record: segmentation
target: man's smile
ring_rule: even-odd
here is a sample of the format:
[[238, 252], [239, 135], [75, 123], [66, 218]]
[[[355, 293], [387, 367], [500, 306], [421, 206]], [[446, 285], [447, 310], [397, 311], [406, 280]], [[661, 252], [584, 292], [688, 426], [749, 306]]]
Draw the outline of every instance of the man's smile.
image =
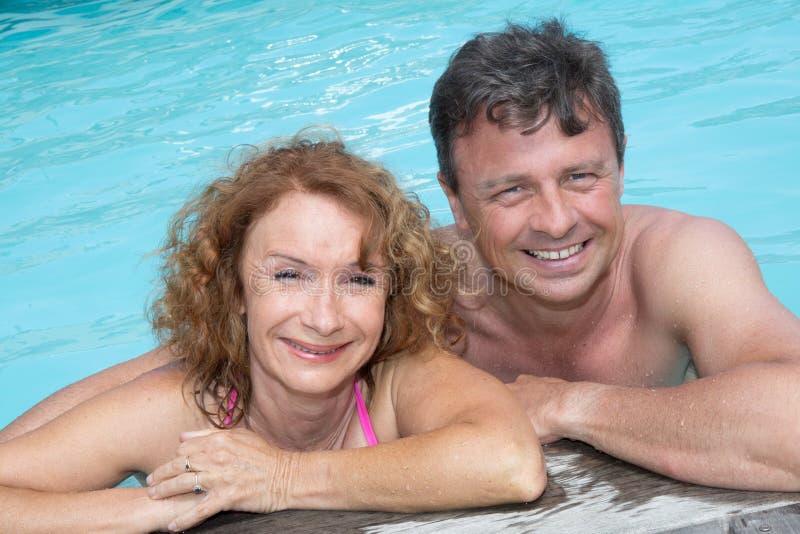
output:
[[582, 242], [562, 249], [552, 250], [524, 250], [525, 253], [537, 259], [544, 260], [559, 260], [568, 258], [580, 252], [584, 249], [586, 242]]

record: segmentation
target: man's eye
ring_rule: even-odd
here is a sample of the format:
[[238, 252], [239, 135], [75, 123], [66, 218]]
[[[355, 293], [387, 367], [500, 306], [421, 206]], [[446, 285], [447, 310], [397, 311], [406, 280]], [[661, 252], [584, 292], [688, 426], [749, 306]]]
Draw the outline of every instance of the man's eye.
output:
[[568, 175], [564, 182], [566, 185], [579, 188], [588, 188], [592, 186], [597, 180], [597, 175], [590, 173], [573, 173]]
[[514, 195], [523, 191], [523, 186], [519, 185], [514, 185], [516, 186], [509, 187], [500, 191], [500, 192], [496, 194], [496, 197], [501, 198]]

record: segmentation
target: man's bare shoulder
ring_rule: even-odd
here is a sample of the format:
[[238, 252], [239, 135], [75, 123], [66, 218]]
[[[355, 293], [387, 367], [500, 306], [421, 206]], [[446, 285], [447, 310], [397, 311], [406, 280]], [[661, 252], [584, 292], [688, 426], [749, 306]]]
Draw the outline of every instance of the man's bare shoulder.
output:
[[676, 225], [680, 225], [699, 218], [683, 212], [650, 205], [624, 205], [623, 210], [625, 221], [625, 233], [627, 241], [641, 244], [641, 240], [664, 239], [669, 237]]
[[442, 244], [449, 245], [461, 239], [462, 239], [454, 223], [446, 226], [438, 227], [433, 230], [434, 235]]
[[757, 273], [758, 269], [755, 259], [742, 239], [732, 228], [719, 220], [651, 206], [625, 206], [626, 234], [623, 252], [635, 291], [639, 296], [640, 303], [648, 302], [662, 309], [664, 304], [677, 302], [687, 294], [696, 293], [696, 288], [709, 284], [709, 278], [732, 269]]
[[735, 231], [723, 222], [715, 219], [693, 215], [683, 212], [654, 206], [638, 205], [627, 205], [623, 207], [625, 218], [625, 247], [632, 260], [643, 262], [652, 261], [661, 266], [671, 263], [664, 255], [671, 252], [691, 252], [683, 247], [705, 244], [705, 248], [719, 246], [726, 246], [731, 241], [742, 243], [741, 239]]

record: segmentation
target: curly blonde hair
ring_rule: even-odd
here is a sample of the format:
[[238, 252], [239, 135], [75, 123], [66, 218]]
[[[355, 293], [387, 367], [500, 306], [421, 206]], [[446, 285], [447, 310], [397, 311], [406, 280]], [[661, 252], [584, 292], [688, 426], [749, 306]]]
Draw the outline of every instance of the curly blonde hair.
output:
[[[363, 268], [367, 258], [376, 252], [386, 260], [391, 280], [382, 334], [374, 355], [358, 373], [372, 385], [371, 367], [380, 361], [403, 352], [420, 350], [431, 341], [443, 347], [445, 331], [453, 326], [451, 311], [454, 263], [448, 251], [432, 238], [428, 210], [414, 197], [402, 193], [389, 171], [347, 152], [341, 140], [312, 140], [305, 129], [287, 141], [275, 141], [239, 166], [234, 175], [214, 180], [201, 194], [186, 203], [173, 217], [162, 252], [164, 259], [161, 271], [163, 291], [150, 307], [150, 319], [158, 340], [171, 347], [175, 357], [184, 363], [196, 403], [212, 424], [220, 428], [236, 425], [247, 411], [251, 397], [246, 321], [239, 311], [243, 298], [244, 282], [238, 274], [247, 231], [255, 221], [275, 207], [284, 194], [294, 191], [327, 196], [366, 221], [367, 234], [362, 239], [359, 261]], [[226, 421], [233, 390], [238, 398], [233, 418]], [[209, 406], [208, 397], [216, 401]]]

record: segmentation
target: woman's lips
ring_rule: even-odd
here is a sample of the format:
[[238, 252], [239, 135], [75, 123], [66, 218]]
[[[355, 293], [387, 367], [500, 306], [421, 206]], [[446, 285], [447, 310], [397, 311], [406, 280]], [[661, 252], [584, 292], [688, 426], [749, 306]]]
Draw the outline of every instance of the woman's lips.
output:
[[281, 338], [294, 354], [307, 361], [318, 363], [326, 363], [336, 360], [350, 343], [339, 344], [319, 345], [286, 338]]

